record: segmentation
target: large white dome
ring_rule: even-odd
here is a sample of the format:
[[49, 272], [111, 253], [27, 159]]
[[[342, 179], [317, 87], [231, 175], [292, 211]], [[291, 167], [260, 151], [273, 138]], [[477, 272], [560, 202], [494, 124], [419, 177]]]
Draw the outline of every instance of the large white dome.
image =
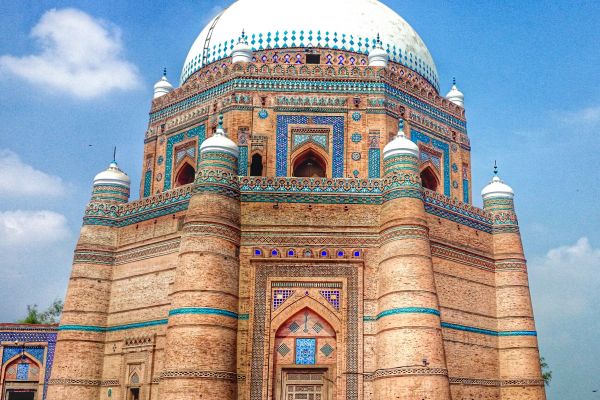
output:
[[439, 81], [436, 68], [432, 57], [423, 41], [412, 27], [394, 11], [377, 0], [238, 0], [210, 21], [197, 38], [188, 54], [181, 75], [181, 83], [185, 82], [191, 75], [205, 65], [229, 56], [243, 29], [248, 37], [249, 43], [255, 51], [272, 48], [308, 47], [308, 46], [347, 50], [366, 54], [375, 44], [379, 32], [383, 46], [392, 61], [398, 62], [419, 73], [439, 90]]

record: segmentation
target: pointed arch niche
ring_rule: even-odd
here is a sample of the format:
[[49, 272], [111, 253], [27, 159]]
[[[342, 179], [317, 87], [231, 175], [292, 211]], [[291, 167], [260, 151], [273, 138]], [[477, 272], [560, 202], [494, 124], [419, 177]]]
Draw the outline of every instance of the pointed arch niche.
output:
[[194, 182], [195, 176], [195, 170], [189, 162], [184, 162], [178, 169], [175, 176], [175, 182], [174, 187], [182, 186]]
[[[1, 370], [2, 378], [0, 381], [4, 387], [13, 387], [18, 389], [19, 398], [28, 399], [34, 399], [38, 398], [38, 393], [43, 390], [43, 377], [45, 373], [42, 363], [29, 355], [26, 350], [24, 356], [20, 353], [14, 356], [3, 365]], [[9, 388], [7, 393], [12, 393]], [[9, 398], [12, 395], [8, 394]]]
[[[341, 345], [339, 340], [341, 324], [339, 319], [329, 307], [318, 302], [309, 296], [304, 296], [291, 302], [282, 310], [278, 311], [272, 322], [272, 336], [270, 342], [272, 349], [272, 365], [273, 399], [298, 399], [305, 398], [324, 399], [335, 398], [339, 358], [337, 354], [344, 354], [338, 350]], [[306, 393], [309, 397], [302, 397], [301, 393]]]
[[292, 166], [292, 176], [297, 177], [309, 177], [313, 178], [322, 177], [330, 177], [327, 161], [326, 162], [327, 156], [324, 152], [313, 145], [310, 144], [303, 147], [293, 154], [291, 166]]
[[440, 180], [435, 170], [431, 165], [426, 165], [430, 162], [428, 162], [421, 166], [421, 170], [420, 175], [423, 188], [433, 191], [439, 191], [440, 184]]

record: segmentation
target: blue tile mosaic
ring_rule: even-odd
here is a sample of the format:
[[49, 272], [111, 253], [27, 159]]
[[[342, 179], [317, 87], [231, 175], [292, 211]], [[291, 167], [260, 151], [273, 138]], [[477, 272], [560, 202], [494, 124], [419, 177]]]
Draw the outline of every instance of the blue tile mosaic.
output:
[[21, 381], [25, 381], [28, 380], [29, 368], [29, 364], [27, 363], [19, 363], [17, 366], [17, 370], [16, 379]]
[[305, 125], [309, 124], [322, 125], [332, 125], [333, 129], [333, 133], [332, 178], [343, 177], [344, 173], [344, 117], [340, 116], [317, 116], [295, 115], [277, 115], [276, 140], [276, 176], [287, 176], [289, 147], [288, 140], [289, 132], [288, 125]]
[[429, 137], [429, 136], [417, 130], [411, 129], [411, 140], [416, 143], [421, 142], [430, 145], [440, 150], [442, 150], [443, 154], [443, 164], [444, 186], [444, 194], [449, 197], [451, 195], [450, 184], [451, 186], [450, 171], [450, 166], [449, 147], [448, 143], [443, 142], [437, 139]]
[[380, 178], [380, 174], [381, 166], [380, 168], [381, 160], [381, 152], [379, 148], [370, 148], [368, 154], [368, 170], [369, 178]]
[[352, 119], [357, 122], [361, 120], [362, 116], [360, 112], [356, 111], [352, 113]]
[[352, 142], [357, 143], [359, 143], [362, 139], [362, 135], [360, 133], [356, 132], [352, 134], [351, 137]]
[[312, 338], [296, 338], [295, 341], [296, 352], [295, 363], [301, 365], [310, 365], [315, 364], [316, 344], [316, 339]]
[[238, 167], [238, 175], [241, 176], [247, 176], [248, 174], [248, 146], [239, 146]]
[[152, 172], [153, 171], [149, 170], [145, 172], [144, 177], [144, 182], [143, 197], [147, 197], [151, 195], [152, 177]]
[[[172, 170], [174, 159], [173, 151], [174, 145], [182, 141], [187, 138], [197, 138], [197, 152], [194, 154], [199, 154], [201, 144], [205, 139], [205, 125], [200, 125], [185, 132], [181, 132], [169, 137], [167, 141], [166, 152], [164, 183], [164, 191], [172, 188]], [[197, 170], [197, 164], [195, 169]]]
[[261, 109], [258, 113], [258, 117], [261, 119], [265, 119], [269, 116], [268, 111]]
[[467, 179], [463, 179], [463, 202], [468, 203], [469, 203], [469, 182]]
[[[325, 32], [309, 30], [274, 32], [267, 31], [248, 34], [248, 43], [255, 52], [267, 49], [281, 49], [301, 47], [314, 47], [335, 49], [367, 54], [377, 41], [376, 37], [363, 37], [344, 32]], [[181, 83], [185, 82], [189, 77], [205, 65], [228, 57], [239, 39], [238, 34], [233, 37], [222, 42], [212, 44], [186, 63], [181, 74]], [[439, 81], [435, 67], [406, 49], [402, 49], [393, 43], [384, 45], [390, 59], [403, 65], [417, 72], [427, 80], [439, 91]], [[277, 59], [273, 59], [274, 62], [301, 64], [303, 57], [299, 54], [292, 51], [286, 54], [279, 54]], [[344, 56], [340, 55], [336, 60], [328, 54], [326, 64], [344, 65]], [[266, 62], [268, 57], [264, 54], [260, 61]], [[356, 62], [354, 57], [349, 57], [350, 64]]]

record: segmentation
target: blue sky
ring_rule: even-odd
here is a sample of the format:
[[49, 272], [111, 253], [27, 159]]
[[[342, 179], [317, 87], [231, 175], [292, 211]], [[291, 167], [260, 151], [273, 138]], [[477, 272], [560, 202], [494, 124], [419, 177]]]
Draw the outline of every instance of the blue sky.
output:
[[[435, 59], [444, 94], [455, 75], [465, 98], [472, 152], [474, 198], [480, 206], [479, 191], [489, 179], [494, 159], [498, 160], [501, 177], [516, 190], [516, 204], [529, 264], [531, 286], [541, 350], [555, 374], [548, 392], [550, 399], [563, 400], [600, 397], [591, 390], [600, 388], [599, 346], [600, 280], [600, 219], [595, 202], [600, 196], [598, 157], [600, 149], [600, 29], [600, 3], [593, 1], [557, 1], [553, 2], [513, 1], [443, 2], [415, 0], [385, 2], [405, 18], [420, 34]], [[143, 140], [153, 85], [166, 65], [172, 82], [176, 83], [187, 51], [206, 22], [227, 3], [208, 1], [133, 2], [107, 1], [39, 1], [4, 2], [0, 22], [3, 29], [0, 44], [0, 246], [1, 293], [0, 320], [11, 321], [23, 315], [27, 304], [48, 305], [53, 298], [64, 296], [74, 246], [94, 175], [109, 163], [113, 145], [118, 146], [118, 163], [132, 178], [134, 196], [139, 186]], [[79, 34], [65, 37], [61, 28], [73, 23]]]

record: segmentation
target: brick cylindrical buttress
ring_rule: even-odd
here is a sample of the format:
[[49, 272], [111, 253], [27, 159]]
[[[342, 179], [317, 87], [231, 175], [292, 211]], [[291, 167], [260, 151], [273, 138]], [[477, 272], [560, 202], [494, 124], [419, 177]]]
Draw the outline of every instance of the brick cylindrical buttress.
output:
[[377, 369], [374, 374], [375, 384], [375, 398], [379, 400], [395, 399], [406, 400], [420, 400], [424, 399], [449, 400], [450, 394], [440, 321], [439, 304], [434, 280], [429, 238], [416, 156], [403, 154], [385, 158], [384, 199], [380, 219], [380, 260], [378, 274], [378, 304], [376, 346]]

